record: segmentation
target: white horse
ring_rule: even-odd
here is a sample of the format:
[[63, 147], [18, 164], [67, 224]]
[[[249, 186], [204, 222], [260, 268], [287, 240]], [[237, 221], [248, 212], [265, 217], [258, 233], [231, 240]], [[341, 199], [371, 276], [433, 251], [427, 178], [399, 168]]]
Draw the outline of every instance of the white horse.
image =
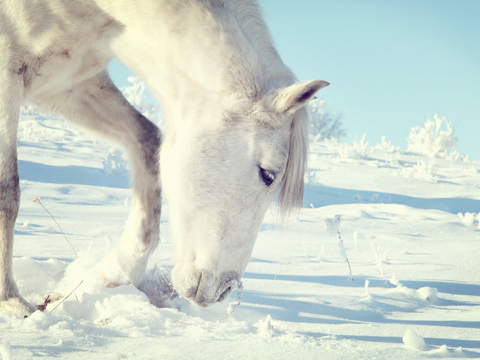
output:
[[[132, 167], [133, 200], [131, 213], [119, 246], [107, 256], [103, 274], [106, 285], [139, 284], [148, 258], [158, 244], [162, 188], [169, 201], [172, 232], [176, 245], [176, 264], [172, 272], [172, 282], [180, 294], [203, 308], [227, 297], [239, 283], [250, 257], [260, 224], [269, 205], [276, 195], [283, 215], [302, 204], [303, 182], [307, 153], [305, 104], [328, 82], [317, 80], [299, 83], [278, 56], [255, 0], [36, 0], [5, 0], [0, 2], [0, 311], [25, 316], [36, 309], [22, 298], [14, 281], [12, 270], [14, 226], [19, 207], [20, 195], [16, 145], [19, 109], [22, 102], [29, 101], [57, 113], [93, 132], [118, 142], [128, 153]], [[105, 67], [115, 56], [142, 77], [161, 102], [166, 114], [168, 133], [159, 156], [161, 134], [157, 128], [129, 105], [107, 75]]]

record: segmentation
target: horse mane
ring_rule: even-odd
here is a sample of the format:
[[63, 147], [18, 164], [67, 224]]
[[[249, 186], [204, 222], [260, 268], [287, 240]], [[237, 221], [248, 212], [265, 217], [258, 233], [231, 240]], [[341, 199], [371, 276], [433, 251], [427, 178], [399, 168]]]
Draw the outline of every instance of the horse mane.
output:
[[[250, 0], [230, 1], [220, 0], [229, 7], [239, 22], [239, 26], [259, 55], [258, 60], [262, 63], [258, 68], [263, 76], [254, 76], [254, 86], [262, 93], [259, 88], [278, 88], [291, 85], [297, 80], [291, 71], [282, 61], [274, 45], [273, 39], [263, 18], [263, 11], [257, 0]], [[308, 146], [308, 124], [309, 118], [307, 109], [303, 107], [296, 111], [291, 125], [289, 151], [286, 168], [277, 196], [277, 208], [280, 222], [295, 214], [303, 207], [304, 177], [307, 168]], [[262, 86], [257, 83], [257, 78], [268, 82]]]
[[304, 176], [307, 168], [308, 148], [308, 125], [309, 117], [306, 107], [301, 107], [294, 116], [291, 127], [289, 151], [286, 168], [279, 190], [277, 198], [278, 212], [279, 217], [282, 222], [289, 217], [298, 213], [303, 206], [304, 182]]
[[236, 89], [252, 98], [258, 98], [262, 96], [271, 89], [281, 87], [289, 86], [295, 82], [295, 77], [291, 71], [283, 62], [276, 48], [272, 37], [264, 18], [263, 10], [257, 0], [212, 0], [213, 3], [220, 3], [225, 10], [223, 20], [228, 22], [236, 36], [235, 40], [240, 46], [236, 48], [237, 55], [241, 60], [233, 64], [231, 63], [227, 65], [240, 69], [240, 73], [232, 72], [232, 79], [236, 80]]
[[[282, 61], [276, 49], [272, 38], [263, 16], [263, 11], [257, 0], [213, 0], [226, 8], [236, 21], [237, 26], [244, 35], [246, 43], [242, 44], [247, 48], [250, 48], [257, 54], [251, 77], [243, 79], [242, 91], [248, 93], [253, 97], [263, 96], [269, 90], [273, 88], [281, 88], [289, 86], [296, 82], [296, 78], [289, 68]], [[303, 207], [304, 177], [307, 168], [308, 146], [308, 111], [303, 107], [296, 111], [290, 128], [289, 153], [285, 172], [277, 194], [277, 212], [281, 222], [298, 212]]]

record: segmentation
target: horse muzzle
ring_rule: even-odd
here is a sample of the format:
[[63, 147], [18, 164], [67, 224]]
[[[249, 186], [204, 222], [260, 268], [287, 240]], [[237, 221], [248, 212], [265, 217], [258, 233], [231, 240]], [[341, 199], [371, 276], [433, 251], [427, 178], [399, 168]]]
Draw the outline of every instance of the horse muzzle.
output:
[[236, 289], [241, 287], [240, 275], [236, 272], [232, 271], [219, 274], [215, 272], [202, 270], [203, 271], [196, 271], [192, 274], [189, 277], [187, 286], [178, 286], [175, 276], [173, 278], [173, 282], [176, 289], [181, 295], [200, 307], [206, 308], [212, 306], [214, 303], [223, 301]]

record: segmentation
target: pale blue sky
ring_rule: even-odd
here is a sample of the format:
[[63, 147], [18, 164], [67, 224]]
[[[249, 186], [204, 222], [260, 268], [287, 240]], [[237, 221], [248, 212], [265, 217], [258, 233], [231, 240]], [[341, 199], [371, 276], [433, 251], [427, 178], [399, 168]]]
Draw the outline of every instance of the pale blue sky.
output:
[[[371, 145], [379, 144], [382, 134], [395, 145], [405, 150], [407, 146], [406, 138], [411, 127], [424, 124], [426, 118], [431, 119], [436, 111], [439, 116], [445, 116], [455, 129], [459, 139], [456, 150], [467, 155], [474, 160], [480, 159], [480, 0], [455, 0], [349, 1], [297, 0], [293, 1], [271, 0], [260, 0], [269, 26], [278, 49], [285, 63], [296, 73], [299, 80], [318, 78], [328, 81], [332, 84], [319, 92], [330, 111], [343, 113], [343, 122], [352, 139], [359, 139], [365, 133]], [[117, 63], [112, 63], [109, 70], [117, 85], [125, 85], [128, 71]], [[347, 137], [343, 141], [352, 141]]]

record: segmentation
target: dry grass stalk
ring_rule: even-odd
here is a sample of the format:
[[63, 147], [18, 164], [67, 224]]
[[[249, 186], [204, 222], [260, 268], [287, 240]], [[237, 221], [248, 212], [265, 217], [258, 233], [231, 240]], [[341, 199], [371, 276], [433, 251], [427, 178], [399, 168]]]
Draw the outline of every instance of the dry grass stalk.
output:
[[69, 297], [83, 282], [83, 279], [72, 291], [59, 302], [60, 303], [56, 305], [50, 312], [51, 313]]
[[78, 257], [78, 256], [73, 246], [67, 238], [63, 231], [61, 227], [50, 212], [47, 210], [45, 206], [41, 203], [40, 198], [38, 195], [33, 201], [34, 202], [39, 203], [44, 209], [52, 218], [53, 220], [57, 225], [64, 237], [71, 247], [76, 256]]

